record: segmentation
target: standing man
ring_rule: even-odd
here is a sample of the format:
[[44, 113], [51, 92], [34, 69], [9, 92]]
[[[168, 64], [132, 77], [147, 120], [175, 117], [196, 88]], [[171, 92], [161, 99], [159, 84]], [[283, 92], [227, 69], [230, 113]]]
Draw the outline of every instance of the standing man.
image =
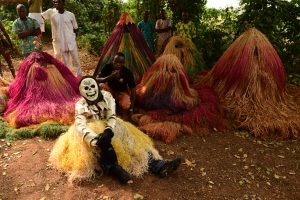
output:
[[42, 33], [45, 32], [45, 26], [44, 21], [41, 14], [42, 12], [42, 8], [43, 0], [28, 0], [29, 11], [29, 15], [28, 16], [33, 19], [37, 20], [40, 26], [41, 34], [40, 33], [39, 37], [42, 38]]
[[[6, 61], [13, 76], [15, 79], [15, 71], [11, 60], [10, 53], [13, 47], [12, 41], [11, 41], [9, 36], [6, 31], [0, 19], [0, 55], [2, 55]], [[1, 58], [0, 60], [0, 75], [3, 76], [2, 68], [1, 63]]]
[[55, 57], [59, 59], [63, 58], [64, 63], [70, 68], [70, 55], [72, 58], [73, 65], [76, 69], [77, 76], [81, 76], [81, 67], [79, 61], [77, 45], [76, 40], [76, 34], [78, 27], [77, 22], [75, 16], [72, 12], [66, 11], [64, 7], [65, 5], [65, 0], [53, 0], [54, 8], [49, 9], [42, 14], [43, 18], [51, 21], [52, 37]]
[[196, 36], [196, 30], [195, 26], [193, 22], [189, 20], [189, 13], [187, 11], [183, 11], [182, 14], [182, 20], [177, 23], [175, 27], [176, 27], [177, 34], [181, 36], [191, 40], [195, 38]]
[[161, 19], [159, 19], [156, 21], [155, 30], [157, 33], [157, 55], [160, 55], [162, 52], [166, 42], [171, 35], [172, 34], [171, 31], [172, 26], [171, 21], [167, 19], [165, 10], [161, 10], [160, 15], [161, 15]]
[[119, 52], [115, 56], [112, 63], [105, 65], [101, 72], [98, 76], [99, 76], [98, 81], [102, 83], [108, 83], [103, 85], [103, 87], [107, 90], [112, 93], [113, 97], [117, 100], [117, 105], [121, 107], [124, 110], [129, 110], [131, 115], [133, 114], [135, 101], [136, 97], [135, 83], [133, 74], [129, 69], [124, 66], [125, 62], [125, 57], [123, 53]]
[[149, 18], [149, 11], [145, 11], [144, 13], [144, 17], [142, 21], [138, 22], [137, 26], [138, 26], [146, 42], [153, 53], [154, 53], [154, 40], [153, 36], [154, 30], [154, 26], [152, 22], [148, 20]]
[[33, 38], [36, 36], [40, 34], [40, 27], [37, 21], [36, 20], [29, 17], [27, 17], [27, 11], [24, 5], [22, 4], [18, 4], [16, 9], [18, 14], [19, 18], [14, 21], [13, 24], [12, 28], [12, 32], [16, 33], [21, 41], [21, 47], [23, 55], [24, 59], [25, 58], [30, 54], [33, 49], [34, 51]]

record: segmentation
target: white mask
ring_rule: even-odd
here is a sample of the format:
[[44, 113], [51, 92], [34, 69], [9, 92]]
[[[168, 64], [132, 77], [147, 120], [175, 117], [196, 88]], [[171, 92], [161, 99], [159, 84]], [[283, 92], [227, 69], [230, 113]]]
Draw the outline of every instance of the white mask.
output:
[[91, 102], [98, 100], [99, 95], [102, 95], [98, 93], [101, 91], [99, 90], [99, 86], [95, 79], [91, 77], [86, 77], [81, 80], [79, 87], [80, 94], [87, 100]]

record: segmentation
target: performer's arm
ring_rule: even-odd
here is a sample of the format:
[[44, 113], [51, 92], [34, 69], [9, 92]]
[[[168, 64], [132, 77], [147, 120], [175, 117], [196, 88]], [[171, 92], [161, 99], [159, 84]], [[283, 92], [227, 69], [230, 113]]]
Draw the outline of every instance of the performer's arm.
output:
[[83, 105], [80, 101], [76, 103], [75, 110], [76, 114], [75, 121], [75, 127], [76, 131], [80, 136], [88, 145], [92, 146], [96, 146], [98, 135], [90, 129], [87, 125], [86, 115], [88, 114], [85, 110]]

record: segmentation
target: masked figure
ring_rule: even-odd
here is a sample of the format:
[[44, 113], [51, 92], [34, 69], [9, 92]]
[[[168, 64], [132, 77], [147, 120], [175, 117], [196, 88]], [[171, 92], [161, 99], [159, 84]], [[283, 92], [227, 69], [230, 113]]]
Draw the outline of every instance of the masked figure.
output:
[[75, 106], [76, 117], [75, 122], [66, 133], [59, 138], [52, 151], [50, 157], [50, 162], [60, 170], [70, 172], [70, 181], [79, 178], [88, 178], [94, 175], [96, 171], [102, 171], [116, 177], [120, 182], [125, 183], [129, 181], [131, 176], [140, 176], [149, 170], [150, 171], [162, 177], [166, 176], [170, 172], [176, 170], [181, 162], [180, 158], [170, 161], [161, 160], [162, 158], [154, 147], [150, 138], [131, 124], [116, 117], [115, 108], [115, 101], [109, 92], [102, 90], [98, 85], [95, 79], [91, 77], [84, 77], [79, 84], [79, 89], [83, 98], [78, 101]]
[[74, 105], [80, 97], [78, 87], [78, 80], [66, 66], [46, 52], [41, 51], [41, 41], [36, 37], [33, 41], [36, 49], [21, 63], [16, 77], [9, 87], [8, 91], [9, 95], [9, 100], [4, 115], [10, 126], [18, 128], [35, 124], [39, 124], [50, 120], [64, 124], [71, 124], [74, 120]]

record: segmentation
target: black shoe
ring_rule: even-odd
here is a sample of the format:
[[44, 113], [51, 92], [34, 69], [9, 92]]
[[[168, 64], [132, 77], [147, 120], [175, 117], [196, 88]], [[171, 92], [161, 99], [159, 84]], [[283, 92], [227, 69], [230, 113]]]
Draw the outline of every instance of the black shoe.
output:
[[125, 171], [122, 167], [118, 165], [114, 165], [110, 170], [110, 173], [114, 176], [123, 184], [129, 183], [127, 182], [130, 180], [131, 180], [129, 173]]
[[167, 176], [168, 176], [168, 174], [176, 170], [177, 170], [177, 169], [181, 163], [182, 162], [181, 158], [176, 158], [176, 159], [168, 161], [165, 162], [165, 163], [160, 170], [158, 174], [161, 178], [163, 178]]

